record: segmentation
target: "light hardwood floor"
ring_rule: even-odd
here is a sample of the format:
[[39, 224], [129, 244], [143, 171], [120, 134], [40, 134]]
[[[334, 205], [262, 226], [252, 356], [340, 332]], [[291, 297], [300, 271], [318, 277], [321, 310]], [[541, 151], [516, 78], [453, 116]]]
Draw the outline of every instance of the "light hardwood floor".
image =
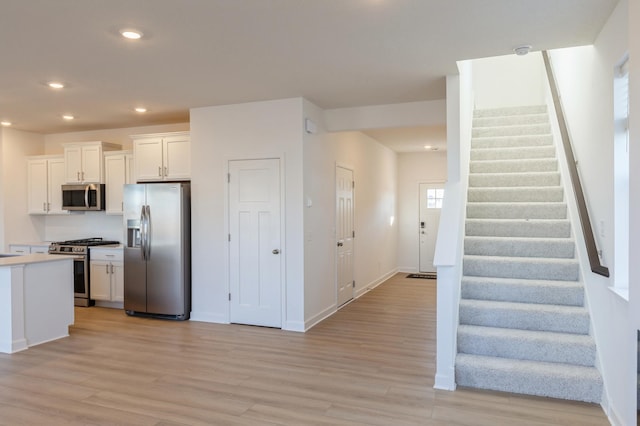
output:
[[500, 393], [462, 389], [452, 392], [433, 390], [436, 337], [435, 280], [406, 279], [404, 274], [398, 274], [304, 334], [259, 327], [170, 321], [128, 317], [122, 311], [103, 308], [76, 308], [76, 323], [70, 337], [35, 347], [13, 355], [0, 354], [0, 425], [75, 425], [79, 424], [166, 425], [481, 425], [608, 425], [600, 406]]

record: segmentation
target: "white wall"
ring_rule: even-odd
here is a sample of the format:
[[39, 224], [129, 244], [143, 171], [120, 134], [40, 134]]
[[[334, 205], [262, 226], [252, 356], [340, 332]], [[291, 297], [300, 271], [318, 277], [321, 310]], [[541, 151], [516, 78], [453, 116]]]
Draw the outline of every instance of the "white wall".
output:
[[528, 105], [541, 105], [545, 103], [543, 87], [544, 70], [540, 63], [540, 55], [537, 51], [524, 56], [511, 55], [473, 60], [473, 79], [475, 99], [475, 107], [479, 109]]
[[356, 236], [354, 243], [354, 273], [356, 297], [377, 285], [396, 271], [397, 229], [396, 193], [397, 181], [396, 153], [359, 131], [327, 133], [323, 120], [322, 111], [309, 102], [305, 102], [305, 117], [311, 118], [318, 126], [318, 133], [305, 136], [304, 153], [305, 239], [305, 328], [311, 326], [336, 310], [336, 285], [335, 252], [336, 248], [335, 185], [335, 166], [339, 165], [353, 170], [355, 183], [354, 200], [355, 210], [354, 225]]
[[[637, 112], [640, 108], [640, 26], [636, 24], [640, 21], [640, 2], [633, 1], [628, 3], [628, 32], [630, 63], [630, 111], [637, 111], [631, 114], [629, 122], [630, 134], [630, 205], [629, 216], [630, 236], [629, 261], [631, 265], [637, 265], [640, 259], [640, 198], [635, 194], [640, 194], [640, 116]], [[630, 311], [633, 319], [632, 324], [634, 330], [640, 329], [640, 268], [634, 267], [629, 270]]]
[[8, 250], [8, 245], [17, 242], [38, 242], [44, 231], [44, 221], [34, 216], [27, 215], [27, 177], [26, 156], [41, 154], [44, 148], [44, 141], [42, 135], [11, 129], [1, 129], [0, 134], [0, 162], [2, 166], [0, 178], [1, 198], [1, 207], [0, 236], [4, 236], [0, 240], [3, 250]]
[[445, 114], [446, 108], [445, 100], [413, 102], [405, 103], [334, 109], [324, 111], [324, 120], [326, 124], [326, 129], [331, 132], [357, 130], [420, 126], [443, 125], [446, 120]]
[[286, 267], [283, 277], [285, 284], [286, 311], [282, 327], [286, 329], [299, 330], [304, 329], [303, 222], [303, 176], [302, 169], [303, 133], [302, 98], [191, 109], [192, 178], [192, 319], [213, 322], [229, 322], [228, 301], [229, 284], [228, 280], [227, 213], [227, 192], [226, 177], [228, 161], [232, 159], [281, 158], [285, 184], [283, 196], [285, 203], [284, 211], [285, 225], [282, 251]]
[[[613, 275], [613, 228], [614, 224], [613, 175], [614, 130], [613, 121], [613, 90], [614, 68], [628, 48], [627, 15], [627, 1], [621, 0], [602, 30], [593, 46], [559, 50], [551, 52], [552, 62], [556, 75], [572, 141], [598, 247], [603, 250], [603, 262]], [[587, 299], [592, 316], [593, 331], [598, 349], [600, 364], [608, 394], [604, 407], [614, 424], [635, 424], [636, 397], [636, 335], [630, 324], [629, 303], [609, 289], [616, 277], [607, 278], [588, 272], [584, 277]], [[639, 237], [635, 234], [632, 239]]]
[[419, 213], [419, 183], [444, 183], [447, 179], [447, 151], [442, 151], [432, 152], [404, 153], [398, 154], [398, 240], [397, 263], [399, 270], [405, 272], [417, 272], [419, 267], [419, 237], [418, 233]]

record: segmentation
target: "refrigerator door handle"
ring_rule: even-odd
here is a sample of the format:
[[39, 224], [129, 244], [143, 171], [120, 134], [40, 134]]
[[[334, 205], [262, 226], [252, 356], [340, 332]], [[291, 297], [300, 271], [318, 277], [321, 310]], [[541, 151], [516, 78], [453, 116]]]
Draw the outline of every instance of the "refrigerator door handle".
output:
[[145, 227], [146, 229], [145, 222], [145, 206], [143, 205], [141, 209], [140, 218], [140, 242], [141, 254], [142, 260], [146, 260], [146, 242]]
[[146, 256], [146, 260], [149, 260], [151, 255], [151, 228], [150, 219], [151, 217], [150, 212], [150, 208], [149, 204], [144, 206], [145, 210], [145, 221], [146, 227], [145, 232]]

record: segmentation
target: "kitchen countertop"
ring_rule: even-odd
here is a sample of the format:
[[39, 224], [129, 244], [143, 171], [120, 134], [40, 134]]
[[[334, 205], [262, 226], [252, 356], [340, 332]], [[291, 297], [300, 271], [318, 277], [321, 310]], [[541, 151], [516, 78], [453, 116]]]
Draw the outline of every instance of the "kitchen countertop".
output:
[[35, 254], [20, 255], [4, 254], [0, 254], [0, 267], [7, 266], [13, 266], [17, 265], [47, 262], [59, 261], [73, 259], [73, 256], [63, 255], [51, 255], [43, 253], [33, 253]]

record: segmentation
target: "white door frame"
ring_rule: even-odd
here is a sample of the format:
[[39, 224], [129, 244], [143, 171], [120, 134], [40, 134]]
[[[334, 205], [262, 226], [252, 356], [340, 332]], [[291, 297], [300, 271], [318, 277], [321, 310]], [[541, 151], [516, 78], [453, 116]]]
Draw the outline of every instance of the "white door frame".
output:
[[[286, 168], [286, 160], [284, 154], [276, 154], [272, 155], [266, 154], [246, 157], [224, 156], [225, 166], [221, 180], [224, 184], [224, 223], [226, 247], [224, 253], [226, 257], [224, 265], [225, 265], [224, 277], [226, 284], [226, 291], [228, 295], [231, 291], [231, 281], [230, 268], [231, 262], [228, 236], [231, 233], [229, 211], [230, 207], [229, 196], [229, 185], [230, 161], [241, 161], [278, 159], [280, 166], [280, 255], [285, 257], [283, 257], [280, 263], [281, 273], [281, 308], [282, 330], [287, 322], [286, 289], [287, 277], [286, 273], [287, 255], [285, 222], [286, 212], [285, 174]], [[226, 323], [231, 324], [231, 302], [227, 300], [226, 319]]]
[[[349, 165], [336, 162], [334, 166], [334, 236], [334, 244], [338, 242], [337, 229], [337, 224], [338, 220], [336, 212], [337, 212], [336, 206], [337, 196], [336, 192], [337, 188], [337, 169], [340, 168], [351, 171], [353, 182], [355, 182], [355, 168]], [[334, 260], [335, 276], [334, 280], [335, 284], [334, 294], [335, 294], [336, 307], [339, 308], [346, 305], [355, 300], [355, 296], [356, 292], [354, 287], [352, 299], [339, 306], [338, 295], [339, 284], [338, 280], [339, 276], [338, 269], [338, 247], [334, 245]], [[356, 205], [355, 188], [353, 188], [352, 195], [352, 212], [353, 230], [355, 233], [355, 213]], [[352, 239], [352, 276], [355, 283], [355, 236]]]
[[[419, 229], [420, 215], [420, 186], [424, 184], [431, 185], [440, 185], [444, 188], [447, 181], [439, 180], [430, 180], [428, 181], [418, 181], [416, 185], [416, 192], [417, 208], [416, 215], [417, 221], [414, 229], [418, 229], [417, 238], [417, 244], [416, 261], [417, 259], [416, 268], [416, 272], [420, 272], [420, 233]], [[446, 192], [445, 195], [446, 198]]]

